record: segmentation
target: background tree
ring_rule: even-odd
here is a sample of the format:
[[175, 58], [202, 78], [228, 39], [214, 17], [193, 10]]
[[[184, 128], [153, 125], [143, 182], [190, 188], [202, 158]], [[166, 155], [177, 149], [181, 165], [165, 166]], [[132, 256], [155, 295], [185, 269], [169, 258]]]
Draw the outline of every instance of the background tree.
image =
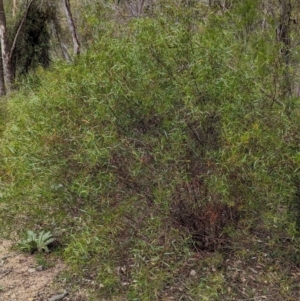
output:
[[[50, 55], [50, 44], [51, 40], [50, 25], [53, 22], [57, 22], [57, 11], [56, 7], [46, 2], [43, 5], [36, 3], [30, 8], [26, 17], [26, 21], [20, 29], [20, 36], [17, 41], [13, 55], [13, 67], [16, 74], [25, 74], [39, 65], [45, 68], [49, 66], [51, 60]], [[21, 25], [16, 24], [13, 33], [14, 36]]]
[[69, 0], [63, 0], [64, 4], [65, 12], [67, 19], [70, 31], [72, 37], [74, 50], [74, 54], [76, 55], [80, 54], [80, 45], [76, 28], [75, 24], [71, 11], [70, 3]]
[[280, 9], [278, 26], [277, 27], [277, 36], [278, 40], [282, 45], [281, 52], [282, 60], [285, 65], [284, 77], [283, 88], [283, 95], [292, 95], [292, 90], [290, 77], [290, 73], [288, 69], [290, 64], [292, 52], [291, 54], [291, 34], [292, 12], [292, 0], [279, 0]]
[[14, 49], [10, 49], [6, 23], [6, 18], [4, 9], [3, 0], [0, 0], [0, 31], [1, 53], [3, 69], [3, 73], [1, 74], [0, 72], [0, 75], [4, 76], [4, 79], [0, 81], [5, 83], [5, 85], [6, 86], [1, 87], [1, 93], [2, 95], [6, 93], [5, 87], [9, 90], [11, 89], [14, 77], [13, 74], [12, 64], [11, 57], [11, 51]]
[[17, 0], [13, 0], [13, 4], [12, 15], [14, 18], [16, 16], [17, 8], [17, 4], [18, 6]]
[[20, 33], [27, 18], [28, 13], [32, 5], [36, 1], [32, 0], [26, 3], [25, 10], [14, 35], [11, 43], [8, 36], [8, 31], [6, 23], [6, 17], [4, 9], [3, 0], [0, 0], [0, 32], [1, 52], [2, 56], [3, 74], [4, 79], [2, 81], [6, 84], [2, 88], [1, 94], [4, 95], [6, 92], [6, 90], [11, 90], [14, 82], [15, 74], [13, 66], [13, 57], [15, 49]]
[[[63, 5], [70, 33], [72, 37], [74, 52], [77, 56], [80, 52], [80, 45], [74, 20], [71, 11], [70, 2], [66, 0], [62, 2], [56, 1], [43, 1], [33, 0], [20, 2], [14, 1], [12, 4], [12, 19], [10, 26], [7, 26], [7, 16], [5, 12], [3, 0], [0, 0], [0, 36], [3, 71], [0, 81], [0, 95], [5, 95], [6, 91], [12, 90], [16, 75], [28, 73], [30, 70], [40, 65], [44, 67], [48, 67], [50, 63], [50, 52], [55, 44], [50, 42], [53, 38], [57, 38], [64, 57], [68, 61], [70, 61], [70, 57], [63, 39], [61, 30], [63, 21], [61, 21], [60, 10]], [[53, 29], [51, 35], [51, 28]]]

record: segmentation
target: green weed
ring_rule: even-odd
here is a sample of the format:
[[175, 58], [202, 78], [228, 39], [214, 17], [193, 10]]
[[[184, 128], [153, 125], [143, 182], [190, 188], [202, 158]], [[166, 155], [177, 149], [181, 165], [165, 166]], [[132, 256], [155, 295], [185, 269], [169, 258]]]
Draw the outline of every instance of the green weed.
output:
[[50, 232], [41, 231], [39, 234], [37, 234], [30, 230], [28, 230], [26, 234], [26, 237], [21, 241], [18, 243], [20, 249], [27, 252], [34, 253], [35, 251], [40, 252], [44, 252], [48, 253], [50, 252], [49, 247], [49, 245], [55, 241], [55, 239]]

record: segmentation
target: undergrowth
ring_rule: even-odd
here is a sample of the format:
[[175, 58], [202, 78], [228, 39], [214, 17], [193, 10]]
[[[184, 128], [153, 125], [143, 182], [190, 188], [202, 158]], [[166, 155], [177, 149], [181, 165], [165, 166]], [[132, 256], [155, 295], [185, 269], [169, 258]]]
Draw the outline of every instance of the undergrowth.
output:
[[[278, 65], [278, 46], [270, 36], [272, 31], [254, 32], [245, 45], [228, 26], [221, 30], [218, 24], [229, 19], [227, 15], [212, 16], [210, 21], [192, 17], [200, 11], [189, 8], [179, 11], [169, 6], [165, 13], [155, 18], [148, 17], [127, 21], [118, 32], [117, 24], [109, 25], [89, 50], [70, 65], [59, 63], [53, 65], [49, 71], [37, 70], [19, 84], [20, 90], [12, 94], [5, 107], [7, 117], [0, 129], [1, 167], [0, 222], [3, 235], [19, 235], [23, 229], [46, 230], [54, 234], [64, 246], [63, 255], [75, 274], [94, 279], [94, 294], [113, 300], [122, 295], [126, 300], [199, 300], [228, 300], [233, 297], [256, 296], [252, 290], [242, 293], [235, 287], [236, 276], [229, 268], [240, 269], [238, 262], [231, 262], [232, 255], [249, 262], [255, 258], [259, 265], [261, 255], [267, 263], [273, 251], [294, 264], [300, 264], [295, 252], [298, 238], [299, 219], [299, 140], [299, 98], [290, 98], [288, 108], [284, 99], [280, 99], [280, 104], [269, 97], [277, 88], [272, 85], [272, 76], [282, 77], [282, 67]], [[292, 289], [278, 275], [277, 282], [282, 284], [282, 290], [276, 291], [283, 299]], [[271, 270], [258, 281], [268, 281]], [[253, 247], [247, 245], [252, 238]]]

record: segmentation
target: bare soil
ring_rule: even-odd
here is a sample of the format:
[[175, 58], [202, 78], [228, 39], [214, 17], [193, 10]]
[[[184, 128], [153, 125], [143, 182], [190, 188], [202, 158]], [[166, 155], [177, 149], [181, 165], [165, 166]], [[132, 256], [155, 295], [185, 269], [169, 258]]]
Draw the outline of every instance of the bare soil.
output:
[[60, 286], [54, 285], [54, 282], [57, 282], [57, 276], [64, 270], [65, 266], [61, 261], [55, 260], [55, 262], [48, 267], [45, 268], [43, 265], [39, 265], [34, 255], [25, 254], [17, 252], [11, 250], [12, 242], [5, 240], [0, 240], [0, 301], [33, 301], [84, 300], [86, 299], [78, 296], [70, 296], [70, 294]]

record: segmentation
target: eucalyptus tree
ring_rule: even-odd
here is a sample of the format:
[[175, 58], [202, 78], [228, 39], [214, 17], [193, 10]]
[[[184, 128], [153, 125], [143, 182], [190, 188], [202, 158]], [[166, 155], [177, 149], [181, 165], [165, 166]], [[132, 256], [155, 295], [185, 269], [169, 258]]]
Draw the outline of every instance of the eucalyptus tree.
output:
[[6, 94], [6, 90], [11, 90], [13, 85], [15, 75], [14, 73], [13, 62], [12, 60], [16, 45], [21, 32], [22, 27], [23, 27], [27, 17], [30, 8], [35, 1], [36, 0], [27, 1], [24, 13], [11, 43], [8, 36], [8, 31], [6, 21], [6, 16], [5, 14], [3, 0], [0, 0], [0, 33], [1, 51], [1, 55], [3, 72], [0, 72], [0, 76], [3, 76], [0, 80], [1, 84], [0, 85], [0, 94], [2, 95]]
[[292, 15], [293, 5], [292, 0], [279, 0], [280, 12], [279, 23], [277, 27], [277, 35], [278, 41], [282, 43], [281, 53], [283, 62], [285, 65], [284, 76], [283, 95], [292, 95], [292, 87], [290, 75], [288, 68], [290, 64], [291, 60], [292, 51], [291, 50], [292, 45], [291, 44], [291, 35]]
[[71, 11], [70, 3], [69, 0], [63, 0], [65, 12], [67, 19], [71, 35], [72, 35], [73, 44], [74, 48], [74, 54], [76, 55], [80, 54], [80, 45], [78, 36], [75, 24]]
[[[0, 96], [5, 94], [13, 88], [16, 74], [23, 74], [40, 64], [44, 67], [48, 67], [50, 60], [50, 44], [51, 37], [50, 26], [52, 23], [52, 29], [58, 40], [65, 59], [70, 61], [70, 57], [64, 44], [61, 32], [61, 19], [60, 10], [64, 9], [68, 25], [68, 31], [71, 33], [75, 55], [80, 54], [80, 45], [74, 19], [71, 12], [71, 8], [69, 0], [54, 0], [50, 1], [34, 0], [27, 0], [19, 1], [15, 0], [10, 4], [6, 4], [6, 9], [9, 5], [9, 13], [12, 12], [11, 15], [5, 12], [4, 0], [0, 0], [0, 33], [1, 55], [0, 70]], [[11, 17], [9, 22], [6, 21], [9, 16]]]

